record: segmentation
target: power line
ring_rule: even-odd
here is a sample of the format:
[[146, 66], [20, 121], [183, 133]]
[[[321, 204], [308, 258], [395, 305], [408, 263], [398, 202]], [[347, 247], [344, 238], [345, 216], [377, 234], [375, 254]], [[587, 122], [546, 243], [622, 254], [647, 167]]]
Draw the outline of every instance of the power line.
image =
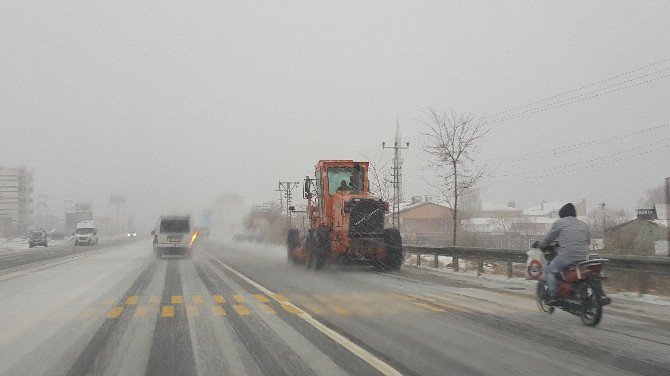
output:
[[508, 182], [523, 180], [531, 180], [546, 177], [566, 174], [583, 170], [591, 168], [598, 167], [622, 161], [639, 157], [644, 155], [663, 150], [670, 148], [670, 144], [661, 147], [632, 155], [615, 159], [610, 160], [592, 165], [583, 166], [583, 167], [546, 174], [528, 177], [521, 177], [513, 179], [501, 180], [492, 181], [497, 183]]
[[582, 86], [576, 89], [571, 90], [554, 95], [546, 98], [523, 105], [482, 117], [485, 119], [488, 118], [496, 117], [500, 115], [518, 110], [524, 108], [528, 107], [560, 97], [569, 94], [580, 91], [584, 89], [604, 83], [627, 75], [638, 71], [646, 69], [651, 67], [665, 62], [670, 61], [670, 58], [664, 59], [633, 70], [610, 77], [606, 79]]
[[542, 173], [550, 171], [559, 170], [565, 168], [573, 167], [579, 165], [590, 163], [630, 152], [636, 150], [663, 143], [670, 141], [670, 138], [666, 138], [652, 143], [621, 151], [607, 155], [596, 158], [567, 165], [556, 167], [538, 170], [505, 175], [496, 175], [502, 177], [521, 176], [526, 175], [530, 175], [538, 173]]
[[536, 158], [543, 155], [548, 154], [554, 155], [578, 150], [602, 144], [627, 138], [669, 126], [670, 123], [667, 123], [655, 126], [622, 134], [602, 138], [598, 138], [574, 144], [561, 146], [553, 148], [518, 154], [496, 157], [497, 161], [487, 160], [485, 162], [496, 165], [513, 163]]
[[[670, 73], [665, 75], [653, 78], [637, 83], [608, 91], [588, 96], [587, 95], [595, 93], [601, 90], [589, 92], [576, 97], [564, 100], [543, 106], [521, 112], [521, 113], [498, 119], [488, 123], [491, 124], [495, 124], [509, 120], [527, 116], [533, 114], [538, 113], [572, 104], [591, 99], [619, 91], [662, 79], [670, 76]], [[578, 99], [580, 97], [584, 98]]]

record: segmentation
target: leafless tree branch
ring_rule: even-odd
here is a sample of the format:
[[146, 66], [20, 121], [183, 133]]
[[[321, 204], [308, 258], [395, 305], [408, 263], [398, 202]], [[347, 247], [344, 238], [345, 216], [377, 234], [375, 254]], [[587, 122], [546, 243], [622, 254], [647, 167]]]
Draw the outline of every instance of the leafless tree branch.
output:
[[423, 151], [429, 156], [436, 171], [437, 183], [432, 185], [452, 208], [453, 218], [453, 245], [457, 244], [458, 203], [461, 196], [469, 194], [475, 189], [476, 184], [486, 173], [486, 168], [474, 166], [473, 156], [478, 150], [480, 141], [489, 131], [486, 121], [482, 118], [470, 113], [439, 112], [428, 106], [425, 117], [421, 122], [425, 126], [425, 130], [422, 134], [424, 141]]

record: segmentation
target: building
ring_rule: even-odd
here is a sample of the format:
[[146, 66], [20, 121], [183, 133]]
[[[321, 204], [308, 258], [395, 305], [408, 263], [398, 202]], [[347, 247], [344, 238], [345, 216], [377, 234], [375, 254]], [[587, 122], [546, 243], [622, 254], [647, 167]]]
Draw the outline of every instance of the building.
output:
[[[447, 205], [428, 202], [416, 202], [412, 204], [402, 204], [399, 211], [400, 225], [399, 229], [403, 238], [405, 243], [411, 244], [432, 245], [451, 245], [453, 237], [453, 210]], [[460, 221], [470, 217], [465, 213], [459, 213], [458, 218], [459, 223], [457, 224], [460, 228]]]
[[[537, 205], [528, 208], [524, 210], [517, 208], [513, 201], [506, 204], [499, 204], [487, 202], [482, 202], [481, 210], [473, 212], [471, 219], [464, 221], [464, 231], [471, 236], [473, 245], [488, 247], [515, 249], [526, 249], [536, 240], [542, 239], [548, 232], [555, 221], [559, 218], [558, 213], [560, 208], [568, 202], [553, 202], [543, 201]], [[578, 218], [586, 221], [586, 203], [583, 201], [575, 205]]]
[[654, 220], [658, 223], [663, 225], [667, 227], [670, 227], [670, 204], [656, 204], [654, 207], [656, 219]]
[[25, 167], [12, 168], [4, 167], [0, 167], [0, 236], [7, 237], [16, 236], [27, 232], [29, 227], [32, 223], [31, 219], [33, 211], [33, 179], [32, 172], [28, 171]]
[[523, 209], [517, 208], [515, 202], [511, 201], [506, 204], [502, 204], [482, 201], [481, 210], [472, 212], [472, 218], [500, 218], [519, 217], [523, 215]]
[[509, 202], [506, 204], [501, 204], [483, 201], [481, 204], [481, 209], [470, 213], [470, 218], [463, 221], [463, 232], [469, 240], [467, 245], [500, 248], [510, 248], [516, 245], [515, 234], [511, 232], [513, 225], [524, 221], [522, 209], [516, 207], [515, 202]]
[[[523, 211], [523, 215], [529, 217], [555, 219], [559, 218], [558, 213], [561, 207], [568, 203], [567, 201], [551, 202], [543, 201], [537, 205], [528, 208]], [[585, 219], [587, 214], [586, 213], [586, 201], [582, 200], [581, 202], [577, 203], [573, 203], [576, 209], [577, 217], [581, 219]]]
[[663, 221], [658, 218], [656, 208], [650, 209], [639, 209], [636, 219], [616, 226], [605, 229], [604, 248], [604, 253], [609, 254], [641, 255], [650, 256], [668, 256], [668, 239], [670, 239], [670, 231]]

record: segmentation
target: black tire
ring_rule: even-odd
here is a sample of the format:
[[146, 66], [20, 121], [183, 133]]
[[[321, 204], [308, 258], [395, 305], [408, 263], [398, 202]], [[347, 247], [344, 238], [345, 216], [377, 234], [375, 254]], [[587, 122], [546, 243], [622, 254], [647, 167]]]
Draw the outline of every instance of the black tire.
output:
[[593, 327], [599, 324], [601, 320], [603, 311], [601, 301], [601, 296], [597, 288], [596, 288], [589, 282], [580, 285], [578, 292], [581, 304], [580, 318], [584, 325]]
[[315, 247], [316, 242], [314, 238], [314, 232], [310, 229], [307, 234], [305, 241], [305, 250], [307, 254], [305, 265], [308, 269], [313, 267], [314, 261], [314, 256], [316, 245]]
[[553, 314], [555, 310], [555, 307], [546, 305], [545, 300], [545, 296], [547, 288], [546, 283], [543, 279], [537, 282], [536, 295], [536, 302], [538, 307], [540, 311], [549, 314]]
[[383, 263], [386, 270], [396, 271], [401, 269], [404, 257], [403, 256], [402, 240], [399, 229], [394, 228], [384, 229], [384, 241], [386, 249], [386, 258]]
[[316, 243], [311, 255], [313, 259], [313, 265], [314, 269], [319, 270], [323, 268], [327, 264], [329, 256], [330, 250], [330, 240], [328, 231], [325, 229], [320, 229], [316, 231]]
[[298, 229], [289, 229], [287, 236], [287, 257], [289, 262], [296, 263], [297, 261], [293, 255], [293, 251], [300, 245], [300, 237]]

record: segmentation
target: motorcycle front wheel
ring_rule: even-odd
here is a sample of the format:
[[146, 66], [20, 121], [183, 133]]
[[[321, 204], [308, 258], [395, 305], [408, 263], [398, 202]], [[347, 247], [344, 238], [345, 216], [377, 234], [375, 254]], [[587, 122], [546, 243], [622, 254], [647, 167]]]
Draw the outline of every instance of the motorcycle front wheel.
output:
[[595, 327], [601, 321], [603, 310], [601, 303], [601, 297], [597, 289], [596, 290], [590, 281], [581, 285], [578, 291], [581, 304], [581, 308], [580, 317], [583, 325]]
[[537, 285], [536, 292], [536, 302], [538, 307], [540, 311], [548, 314], [552, 314], [556, 308], [554, 306], [550, 306], [546, 305], [545, 300], [545, 295], [547, 287], [545, 280], [540, 280]]

